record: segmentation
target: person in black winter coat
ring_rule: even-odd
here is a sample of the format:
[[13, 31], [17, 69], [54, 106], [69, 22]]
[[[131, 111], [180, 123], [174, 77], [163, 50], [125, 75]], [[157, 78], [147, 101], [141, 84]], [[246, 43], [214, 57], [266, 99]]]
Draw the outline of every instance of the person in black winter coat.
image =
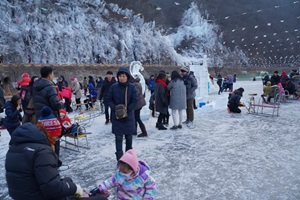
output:
[[114, 83], [116, 83], [116, 81], [114, 77], [113, 78], [113, 73], [112, 71], [108, 71], [107, 74], [107, 76], [104, 81], [101, 88], [99, 98], [100, 101], [104, 101], [103, 102], [105, 106], [105, 117], [106, 119], [105, 124], [108, 124], [110, 119], [108, 108], [109, 108], [106, 98], [109, 90]]
[[[6, 174], [6, 178], [9, 194], [14, 200], [23, 200], [28, 199], [33, 200], [64, 200], [76, 194], [83, 195], [84, 193], [82, 188], [74, 183], [70, 178], [63, 178], [59, 175], [58, 166], [58, 159], [47, 139], [47, 133], [43, 132], [32, 123], [25, 123], [17, 128], [13, 133], [10, 141], [11, 145], [6, 155], [5, 166]], [[107, 199], [100, 197], [96, 199], [102, 200]]]
[[45, 105], [50, 107], [52, 110], [54, 115], [57, 117], [59, 116], [59, 110], [63, 108], [65, 108], [64, 107], [63, 103], [59, 100], [58, 96], [57, 91], [53, 82], [52, 81], [54, 76], [52, 67], [42, 67], [40, 71], [41, 75], [40, 79], [34, 82], [33, 87], [33, 96], [34, 106], [36, 118], [39, 118], [41, 115], [41, 110]]
[[156, 128], [158, 128], [158, 130], [164, 130], [168, 129], [162, 124], [164, 118], [169, 115], [168, 110], [168, 100], [167, 96], [169, 96], [169, 93], [166, 82], [166, 77], [165, 73], [161, 72], [160, 72], [158, 76], [156, 81], [154, 95], [155, 93], [155, 107], [157, 112], [159, 112], [159, 114], [156, 125]]
[[295, 93], [296, 91], [295, 85], [291, 79], [289, 77], [286, 81], [285, 90], [289, 92], [287, 93], [290, 94], [290, 95]]
[[141, 119], [140, 114], [141, 111], [144, 105], [145, 107], [146, 103], [144, 96], [142, 92], [142, 86], [140, 82], [140, 78], [138, 77], [132, 77], [131, 81], [134, 85], [137, 91], [138, 97], [138, 102], [135, 108], [134, 113], [135, 117], [136, 131], [134, 135], [138, 134], [137, 133], [137, 123], [142, 131], [143, 132], [136, 137], [146, 137], [147, 135], [146, 127], [145, 126]]
[[7, 128], [7, 130], [11, 136], [12, 134], [12, 132], [19, 126], [20, 126], [22, 119], [22, 117], [20, 113], [21, 107], [21, 97], [18, 95], [14, 95], [11, 99], [11, 100], [6, 102], [4, 106], [6, 116], [3, 121], [3, 125]]
[[68, 87], [68, 83], [65, 79], [63, 75], [61, 75], [58, 79], [57, 85], [59, 89], [59, 91], [62, 91], [63, 90], [63, 86]]
[[223, 80], [221, 74], [218, 74], [217, 79], [217, 83], [219, 87], [218, 95], [219, 93], [219, 96], [222, 92], [222, 82]]
[[270, 79], [272, 87], [274, 85], [276, 85], [281, 82], [280, 81], [281, 77], [278, 75], [278, 71], [274, 71], [274, 72]]
[[241, 104], [240, 100], [244, 91], [243, 87], [238, 89], [233, 92], [233, 94], [231, 94], [229, 98], [228, 105], [227, 105], [230, 110], [230, 112], [235, 113], [241, 113], [241, 110], [237, 107], [241, 106]]
[[[117, 75], [118, 83], [112, 85], [107, 95], [107, 102], [112, 112], [111, 116], [112, 124], [112, 133], [115, 134], [116, 152], [116, 157], [118, 161], [123, 155], [123, 149], [122, 147], [124, 134], [126, 141], [126, 151], [132, 148], [132, 135], [136, 130], [135, 123], [134, 110], [138, 102], [138, 95], [135, 86], [129, 82], [130, 76], [129, 70], [125, 67], [121, 67], [118, 71]], [[127, 99], [127, 106], [126, 104], [127, 111], [127, 117], [121, 119], [117, 119], [115, 113], [115, 107], [120, 104], [125, 104], [125, 98]], [[127, 89], [127, 96], [125, 97], [126, 87]]]

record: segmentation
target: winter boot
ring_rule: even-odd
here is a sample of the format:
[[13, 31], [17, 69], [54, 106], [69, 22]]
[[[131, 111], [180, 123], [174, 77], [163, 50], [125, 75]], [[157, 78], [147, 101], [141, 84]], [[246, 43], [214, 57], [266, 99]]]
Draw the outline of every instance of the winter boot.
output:
[[147, 137], [147, 132], [144, 124], [143, 123], [140, 127], [142, 132], [141, 134], [136, 137]]
[[159, 128], [159, 123], [156, 123], [156, 128]]
[[158, 130], [166, 130], [168, 129], [161, 124], [158, 125]]
[[118, 151], [114, 154], [116, 154], [116, 158], [118, 162], [119, 160], [122, 156], [123, 155], [123, 151]]

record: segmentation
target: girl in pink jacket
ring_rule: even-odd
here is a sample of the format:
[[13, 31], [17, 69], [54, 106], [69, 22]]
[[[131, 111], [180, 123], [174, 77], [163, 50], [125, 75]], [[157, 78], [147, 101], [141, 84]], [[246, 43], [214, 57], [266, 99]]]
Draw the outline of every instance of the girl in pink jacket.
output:
[[108, 192], [112, 187], [117, 187], [117, 198], [123, 200], [127, 199], [138, 200], [152, 200], [155, 198], [152, 196], [156, 194], [156, 185], [154, 179], [150, 175], [150, 167], [146, 163], [142, 161], [138, 161], [137, 155], [133, 149], [126, 152], [120, 159], [118, 163], [119, 167], [116, 174], [100, 184], [98, 187], [100, 191], [100, 193], [104, 194]]

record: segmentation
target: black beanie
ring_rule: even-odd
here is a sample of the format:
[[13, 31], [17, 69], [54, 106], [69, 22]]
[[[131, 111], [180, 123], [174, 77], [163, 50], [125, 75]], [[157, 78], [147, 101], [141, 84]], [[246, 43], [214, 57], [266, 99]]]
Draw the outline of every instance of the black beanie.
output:
[[244, 92], [244, 90], [241, 86], [238, 90], [242, 93]]

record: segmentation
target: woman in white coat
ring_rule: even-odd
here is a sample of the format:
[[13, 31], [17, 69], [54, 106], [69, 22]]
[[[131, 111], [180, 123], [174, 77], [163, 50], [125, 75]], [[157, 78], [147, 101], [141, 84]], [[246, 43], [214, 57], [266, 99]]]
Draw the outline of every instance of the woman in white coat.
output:
[[78, 78], [73, 77], [71, 78], [72, 86], [72, 91], [75, 96], [76, 108], [75, 112], [76, 111], [79, 110], [77, 109], [81, 110], [81, 100], [80, 100], [82, 96], [82, 91], [81, 93], [80, 85], [77, 79]]
[[182, 116], [183, 110], [187, 109], [186, 108], [186, 87], [182, 78], [178, 71], [172, 71], [171, 76], [171, 80], [169, 84], [168, 85], [168, 89], [170, 92], [170, 107], [172, 111], [173, 124], [175, 125], [169, 129], [173, 130], [180, 129], [182, 128], [182, 121], [183, 117]]

